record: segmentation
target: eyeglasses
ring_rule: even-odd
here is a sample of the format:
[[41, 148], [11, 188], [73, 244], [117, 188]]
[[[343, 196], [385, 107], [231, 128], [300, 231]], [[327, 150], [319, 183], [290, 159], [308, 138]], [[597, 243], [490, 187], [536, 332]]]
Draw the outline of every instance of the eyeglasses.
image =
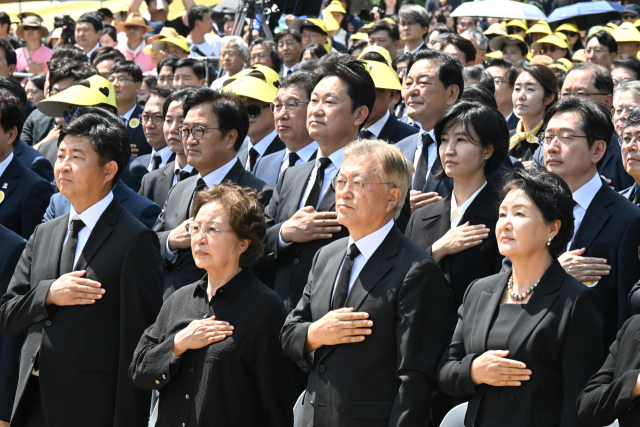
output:
[[221, 128], [210, 128], [202, 126], [195, 126], [191, 129], [186, 126], [179, 126], [178, 131], [179, 137], [183, 140], [187, 140], [190, 134], [192, 135], [194, 140], [199, 141], [204, 135], [207, 131], [212, 130], [218, 130]]
[[583, 99], [587, 99], [589, 97], [587, 96], [596, 95], [609, 95], [605, 93], [592, 92], [594, 93], [579, 91], [574, 93], [564, 92], [560, 93], [560, 98], [570, 97], [573, 96], [578, 97]]
[[630, 145], [633, 142], [639, 143], [640, 141], [640, 132], [637, 133], [633, 135], [628, 134], [624, 134], [621, 138], [617, 139], [620, 146], [626, 145]]
[[636, 105], [630, 104], [632, 105], [627, 105], [626, 108], [623, 106], [621, 106], [617, 107], [613, 110], [615, 115], [619, 116], [623, 114], [625, 111], [626, 109], [627, 114], [629, 114], [638, 106]]
[[539, 136], [539, 142], [544, 145], [549, 145], [556, 139], [562, 144], [566, 146], [570, 144], [577, 138], [587, 138], [587, 135], [572, 135], [567, 132], [563, 132], [559, 134], [553, 134], [545, 132]]
[[302, 102], [295, 100], [291, 100], [293, 101], [289, 101], [286, 103], [273, 103], [269, 105], [272, 112], [278, 112], [285, 108], [287, 112], [291, 113], [295, 112], [295, 111], [299, 105], [304, 104], [309, 104], [309, 102]]
[[154, 125], [159, 126], [163, 123], [164, 117], [160, 114], [155, 114], [151, 115], [141, 114], [143, 115], [139, 115], [139, 120], [144, 124], [148, 123], [150, 119]]
[[123, 84], [127, 81], [134, 81], [133, 79], [127, 78], [124, 76], [116, 76], [118, 77], [113, 76], [109, 76], [108, 79], [108, 81], [112, 83]]
[[494, 85], [498, 87], [505, 83], [505, 80], [500, 78], [494, 78], [493, 81], [494, 81]]
[[80, 107], [76, 107], [70, 111], [66, 109], [63, 113], [63, 117], [66, 123], [69, 123], [73, 118], [77, 118], [79, 114], [80, 110]]
[[224, 52], [226, 53], [221, 53], [220, 57], [224, 59], [225, 58], [233, 59], [238, 56], [239, 56], [239, 53], [233, 52]]
[[638, 17], [638, 15], [630, 13], [623, 13], [621, 17], [623, 18], [621, 19], [637, 19]]
[[596, 47], [598, 48], [589, 48], [585, 49], [585, 54], [588, 55], [594, 55], [592, 54], [600, 55], [604, 53], [608, 53], [609, 52], [608, 48]]
[[217, 229], [213, 227], [208, 225], [204, 225], [200, 226], [199, 224], [193, 222], [189, 222], [185, 224], [186, 231], [192, 236], [199, 234], [205, 237], [211, 237], [216, 235], [222, 232], [234, 232], [234, 229]]
[[260, 54], [253, 55], [250, 57], [250, 61], [255, 61], [265, 59], [269, 56], [268, 55], [264, 53], [260, 53]]
[[292, 40], [286, 40], [288, 41], [280, 42], [277, 44], [278, 48], [291, 47], [298, 43]]
[[269, 105], [268, 105], [261, 107], [255, 104], [250, 104], [246, 106], [247, 114], [248, 112], [249, 117], [254, 118], [256, 118], [260, 116], [263, 109], [268, 108], [269, 108]]
[[159, 76], [158, 79], [158, 84], [161, 85], [168, 85], [173, 81], [174, 77], [173, 73], [172, 75]]
[[36, 26], [24, 26], [23, 29], [25, 31], [35, 31], [40, 30], [40, 27]]
[[60, 68], [69, 64], [71, 62], [65, 61], [59, 62], [49, 61], [47, 62], [46, 62], [49, 72], [52, 72], [59, 68]]
[[301, 36], [304, 39], [306, 39], [317, 36], [318, 34], [317, 32], [313, 31], [308, 31], [310, 32], [302, 33]]
[[633, 80], [629, 79], [622, 78], [620, 79], [613, 79], [614, 87], [616, 87]]
[[378, 183], [374, 183], [360, 182], [356, 181], [352, 182], [342, 179], [343, 178], [334, 177], [332, 180], [332, 185], [336, 191], [342, 191], [348, 186], [350, 190], [354, 192], [355, 194], [359, 194], [362, 190], [365, 185], [378, 185], [382, 184], [387, 185], [391, 185], [393, 184], [388, 182]]
[[133, 25], [125, 25], [125, 31], [134, 31], [144, 27]]
[[553, 53], [557, 50], [560, 49], [553, 45], [549, 45], [549, 46], [543, 49], [542, 52], [544, 53], [548, 52]]

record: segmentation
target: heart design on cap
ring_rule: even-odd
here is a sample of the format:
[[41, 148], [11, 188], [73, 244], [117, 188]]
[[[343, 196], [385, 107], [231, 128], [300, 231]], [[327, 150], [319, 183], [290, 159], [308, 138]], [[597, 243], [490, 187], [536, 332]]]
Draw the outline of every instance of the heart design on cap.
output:
[[109, 95], [109, 88], [105, 87], [104, 87], [97, 89], [106, 97], [110, 96]]
[[279, 88], [280, 86], [280, 82], [278, 81], [274, 81], [273, 84], [276, 88]]

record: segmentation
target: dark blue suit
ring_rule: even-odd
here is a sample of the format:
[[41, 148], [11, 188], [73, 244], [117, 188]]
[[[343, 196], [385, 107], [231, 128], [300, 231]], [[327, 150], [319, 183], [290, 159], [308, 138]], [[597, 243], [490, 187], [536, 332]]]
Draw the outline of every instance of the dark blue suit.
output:
[[13, 150], [14, 154], [22, 164], [49, 182], [54, 182], [54, 176], [53, 167], [49, 160], [36, 150], [26, 144], [19, 138]]
[[[142, 124], [137, 117], [143, 113], [144, 107], [137, 104], [127, 124], [127, 129], [131, 143], [136, 145], [139, 151], [137, 155], [151, 154], [152, 148], [148, 143], [144, 134]], [[136, 128], [130, 126], [132, 118], [138, 120], [138, 126], [134, 127]]]
[[507, 121], [507, 123], [509, 131], [514, 130], [515, 130], [520, 119], [514, 114], [512, 113]]
[[386, 141], [390, 143], [395, 144], [404, 139], [419, 132], [419, 129], [413, 126], [400, 121], [391, 114], [379, 134], [378, 139]]
[[146, 166], [144, 165], [134, 157], [132, 156], [120, 177], [120, 180], [130, 187], [134, 192], [138, 192], [140, 190], [142, 179], [149, 172]]
[[[10, 337], [0, 332], [0, 421], [10, 422], [12, 410], [19, 374], [19, 353], [24, 339], [24, 335]], [[26, 240], [8, 229], [0, 225], [0, 269], [0, 296], [5, 294], [17, 264], [24, 249], [26, 244]]]
[[[162, 209], [158, 205], [137, 193], [132, 190], [119, 179], [113, 189], [113, 193], [115, 197], [128, 212], [150, 229], [154, 225]], [[69, 200], [60, 193], [56, 193], [51, 198], [42, 222], [45, 222], [64, 215], [70, 213], [71, 204]]]

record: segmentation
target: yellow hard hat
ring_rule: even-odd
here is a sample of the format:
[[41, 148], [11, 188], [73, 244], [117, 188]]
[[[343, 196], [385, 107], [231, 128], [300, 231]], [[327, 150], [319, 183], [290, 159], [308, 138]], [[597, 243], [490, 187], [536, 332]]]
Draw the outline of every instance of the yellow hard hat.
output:
[[622, 24], [615, 30], [613, 35], [615, 40], [619, 43], [624, 42], [640, 42], [640, 33], [630, 22], [626, 22]]
[[527, 44], [521, 36], [513, 34], [514, 35], [499, 36], [490, 41], [490, 48], [495, 51], [502, 50], [505, 44], [512, 45], [516, 45], [520, 44], [525, 46], [527, 51], [529, 49]]
[[301, 32], [302, 27], [313, 26], [317, 27], [327, 35], [328, 31], [323, 20], [314, 18], [307, 18], [305, 19], [295, 19], [289, 22], [288, 28], [296, 30]]
[[573, 62], [570, 60], [566, 58], [561, 58], [556, 61], [556, 62], [564, 64], [567, 70], [567, 71], [573, 67]]
[[342, 5], [339, 0], [333, 0], [324, 10], [324, 11], [331, 12], [337, 12], [341, 13], [346, 14], [347, 12]]
[[503, 57], [503, 52], [501, 51], [493, 51], [495, 52], [490, 52], [485, 54], [485, 58], [496, 59], [502, 59]]
[[265, 69], [258, 70], [254, 70], [232, 81], [223, 87], [222, 90], [231, 92], [237, 96], [241, 96], [262, 101], [267, 103], [271, 103], [275, 100], [280, 84], [279, 76], [274, 80], [273, 76], [267, 77], [263, 71]]
[[543, 44], [551, 44], [556, 46], [562, 49], [569, 49], [566, 38], [564, 38], [558, 34], [555, 33], [544, 37], [539, 40], [531, 45], [531, 49], [538, 51], [542, 51]]
[[37, 104], [37, 108], [44, 114], [50, 117], [61, 117], [65, 110], [69, 110], [73, 106], [83, 107], [86, 106], [96, 106], [102, 104], [106, 104], [117, 108], [117, 103], [115, 94], [115, 90], [111, 82], [98, 75], [94, 75], [87, 79], [89, 86], [82, 84], [76, 84], [52, 96], [41, 101]]
[[579, 29], [575, 21], [569, 21], [562, 24], [556, 28], [555, 32], [560, 32], [565, 31], [578, 33]]
[[380, 89], [403, 90], [397, 74], [389, 65], [376, 61], [368, 60], [364, 61], [367, 70], [373, 79], [376, 89]]
[[551, 29], [548, 24], [544, 21], [539, 21], [539, 22], [530, 27], [526, 32], [527, 34], [536, 33], [540, 33], [549, 35], [553, 33]]
[[358, 32], [356, 33], [350, 37], [350, 40], [354, 40], [358, 41], [363, 40], [365, 41], [368, 40], [368, 33]]
[[361, 54], [359, 55], [358, 59], [362, 59], [363, 55], [370, 52], [374, 52], [379, 54], [383, 56], [387, 62], [387, 66], [391, 66], [392, 62], [392, 60], [390, 54], [387, 49], [384, 48], [380, 46], [367, 46], [366, 48], [362, 50]]
[[336, 31], [340, 29], [340, 25], [336, 19], [335, 19], [331, 13], [324, 10], [322, 13], [323, 21], [325, 25], [326, 30], [329, 32]]
[[506, 24], [506, 27], [513, 26], [519, 27], [525, 30], [529, 29], [525, 20], [515, 19], [510, 21]]
[[175, 37], [169, 37], [165, 38], [155, 41], [152, 45], [152, 49], [158, 51], [165, 51], [167, 44], [171, 44], [180, 48], [186, 52], [190, 53], [189, 45], [185, 37], [179, 35]]

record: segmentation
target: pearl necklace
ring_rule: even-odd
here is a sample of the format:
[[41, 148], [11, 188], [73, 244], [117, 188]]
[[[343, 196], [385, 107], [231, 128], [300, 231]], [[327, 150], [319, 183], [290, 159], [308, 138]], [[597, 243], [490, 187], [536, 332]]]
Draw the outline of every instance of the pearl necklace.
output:
[[534, 290], [537, 286], [539, 282], [539, 281], [535, 283], [528, 289], [523, 293], [521, 294], [517, 294], [512, 291], [513, 287], [513, 276], [510, 276], [507, 286], [508, 293], [509, 295], [512, 299], [520, 301], [525, 299], [532, 294]]

